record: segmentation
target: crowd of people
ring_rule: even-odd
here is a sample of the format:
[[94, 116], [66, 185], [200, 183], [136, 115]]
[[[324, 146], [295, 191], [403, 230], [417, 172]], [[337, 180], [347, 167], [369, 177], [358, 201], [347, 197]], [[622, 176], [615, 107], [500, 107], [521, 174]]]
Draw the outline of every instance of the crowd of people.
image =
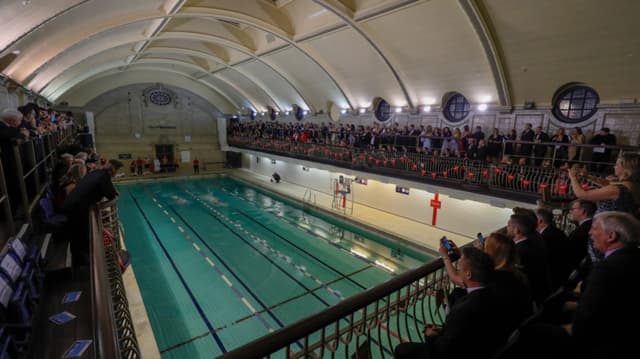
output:
[[[247, 136], [257, 139], [261, 138], [283, 140], [299, 143], [321, 144], [364, 149], [424, 153], [436, 156], [463, 158], [484, 161], [499, 161], [503, 155], [510, 155], [524, 160], [524, 164], [540, 165], [545, 158], [554, 157], [556, 166], [564, 161], [573, 162], [581, 159], [581, 145], [588, 144], [597, 145], [589, 156], [594, 163], [593, 171], [602, 170], [606, 163], [610, 162], [613, 153], [611, 147], [617, 144], [616, 136], [612, 134], [608, 128], [604, 127], [588, 141], [580, 126], [569, 129], [558, 128], [553, 135], [547, 134], [541, 126], [533, 128], [532, 124], [526, 124], [524, 129], [519, 135], [514, 128], [505, 133], [494, 127], [487, 136], [480, 125], [472, 130], [468, 125], [452, 128], [410, 124], [401, 127], [397, 122], [391, 126], [374, 125], [368, 126], [341, 123], [337, 124], [331, 123], [326, 124], [253, 121], [232, 121], [229, 130], [230, 136]], [[556, 155], [549, 156], [554, 150]], [[524, 141], [517, 144], [513, 141]]]
[[[445, 299], [447, 316], [442, 326], [428, 325], [424, 328], [425, 342], [399, 344], [395, 352], [395, 358], [489, 358], [496, 354], [515, 330], [530, 336], [520, 341], [529, 344], [513, 354], [520, 358], [548, 357], [603, 358], [620, 358], [635, 351], [633, 326], [640, 318], [640, 290], [635, 282], [640, 274], [640, 222], [636, 211], [640, 203], [640, 155], [627, 153], [616, 162], [614, 177], [609, 178], [611, 183], [600, 189], [576, 191], [578, 198], [571, 203], [569, 215], [576, 228], [567, 235], [555, 225], [552, 210], [542, 207], [535, 210], [515, 208], [504, 230], [479, 239], [472, 246], [460, 248], [444, 238], [439, 250], [451, 282], [457, 286]], [[460, 258], [455, 266], [452, 260], [453, 254]], [[554, 343], [559, 347], [553, 348], [542, 343]]]

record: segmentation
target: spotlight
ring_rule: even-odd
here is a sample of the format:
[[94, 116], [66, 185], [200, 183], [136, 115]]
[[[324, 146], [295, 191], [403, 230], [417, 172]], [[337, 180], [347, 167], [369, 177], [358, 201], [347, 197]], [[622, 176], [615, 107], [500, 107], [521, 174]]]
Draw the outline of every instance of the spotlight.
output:
[[483, 103], [478, 105], [478, 110], [482, 112], [486, 111], [488, 107], [489, 106], [485, 103]]
[[402, 107], [396, 107], [395, 109], [395, 113], [401, 113], [402, 111]]
[[359, 111], [360, 114], [364, 114], [366, 111], [366, 109], [364, 108], [360, 108]]
[[341, 109], [340, 112], [343, 116], [344, 115], [347, 113], [347, 109]]
[[428, 113], [431, 112], [431, 106], [429, 105], [424, 105], [422, 108], [422, 112], [424, 113]]

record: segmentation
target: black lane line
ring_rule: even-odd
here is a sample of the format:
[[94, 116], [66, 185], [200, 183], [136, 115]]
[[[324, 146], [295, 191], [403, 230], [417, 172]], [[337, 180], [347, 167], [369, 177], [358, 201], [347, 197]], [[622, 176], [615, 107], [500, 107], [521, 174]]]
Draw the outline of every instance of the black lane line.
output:
[[[203, 206], [199, 202], [195, 202], [198, 206], [204, 210], [204, 212], [213, 218], [220, 223], [232, 233], [248, 245], [255, 250], [278, 268], [284, 273], [305, 289], [305, 290], [310, 291], [310, 289], [293, 277], [287, 272], [274, 262], [267, 256], [261, 252], [252, 245], [241, 235], [235, 232], [235, 230], [223, 222], [213, 214], [211, 212], [209, 209]], [[182, 222], [191, 229], [192, 232], [202, 240], [202, 239], [184, 219], [175, 210], [172, 206], [169, 207], [175, 212], [177, 216], [181, 218]], [[377, 345], [381, 347], [384, 351], [390, 355], [393, 355], [391, 351], [386, 346], [382, 345], [372, 338], [372, 342]], [[313, 292], [310, 293], [328, 307], [332, 306], [325, 301], [321, 299], [318, 295]], [[203, 244], [209, 248], [207, 244], [203, 240]]]
[[[341, 271], [335, 268], [328, 263], [319, 258], [313, 254], [304, 249], [298, 245], [292, 242], [254, 218], [245, 213], [241, 210], [235, 209], [238, 213], [267, 230], [268, 231], [279, 238], [288, 243], [300, 251], [306, 254], [331, 270], [342, 276], [345, 276]], [[362, 289], [367, 289], [367, 288], [350, 277], [346, 277], [346, 279]], [[370, 263], [365, 267], [367, 268], [372, 267]], [[343, 248], [338, 247], [339, 249]]]
[[[279, 269], [286, 275], [303, 288], [308, 291], [322, 303], [329, 308], [331, 305], [299, 281], [289, 273], [282, 268], [276, 263], [263, 253], [256, 248], [246, 240], [243, 236], [239, 234], [233, 229], [223, 222], [213, 214], [207, 209], [205, 212], [225, 227], [232, 233], [264, 257], [271, 263]], [[190, 228], [193, 233], [200, 238], [199, 234], [186, 222], [184, 220], [170, 205], [171, 208], [178, 217], [180, 217], [183, 223]], [[383, 348], [384, 351], [391, 355], [393, 354], [389, 349], [384, 346], [379, 344], [376, 340], [372, 338], [373, 342]], [[299, 341], [297, 345], [301, 345]], [[205, 246], [209, 247], [205, 243]], [[197, 206], [201, 206], [200, 204]]]
[[221, 340], [215, 331], [213, 326], [206, 316], [202, 308], [191, 291], [182, 275], [177, 268], [175, 263], [169, 254], [166, 248], [161, 242], [157, 233], [153, 227], [150, 221], [142, 209], [137, 199], [133, 195], [129, 189], [128, 192], [153, 234], [157, 242], [161, 247], [165, 255], [169, 261], [173, 269], [178, 276], [183, 286], [187, 291], [189, 296], [207, 327], [210, 333], [213, 337], [222, 353], [226, 353], [227, 351]]
[[[256, 252], [262, 256], [296, 283], [316, 297], [320, 301], [327, 306], [330, 306], [330, 304], [314, 293], [303, 283], [299, 281], [292, 275], [265, 254], [255, 247], [249, 242], [240, 234], [236, 232], [236, 231], [207, 210], [206, 214], [213, 218], [222, 225], [226, 228], [233, 234], [249, 246]], [[212, 250], [210, 246], [204, 242], [204, 241], [200, 236], [183, 218], [171, 205], [170, 207], [183, 222], [203, 243], [206, 247]], [[263, 307], [267, 307], [263, 305]]]
[[[264, 309], [269, 308], [254, 292], [248, 285], [241, 280], [238, 276], [221, 257], [214, 250], [209, 244], [204, 241], [202, 237], [198, 234], [190, 224], [184, 220], [184, 219], [176, 209], [171, 205], [166, 206], [182, 221], [184, 225], [190, 229], [204, 246], [215, 256], [216, 260], [220, 262], [231, 276], [237, 280], [240, 284]], [[268, 313], [277, 323], [280, 327], [286, 326], [269, 310]]]
[[[236, 207], [234, 207], [233, 210], [261, 226], [278, 237], [294, 246], [299, 250], [307, 254], [332, 270], [342, 275], [342, 273], [328, 264], [287, 239], [255, 219]], [[362, 285], [350, 277], [345, 278], [354, 284], [359, 287], [365, 290], [369, 288]], [[407, 316], [415, 320], [420, 324], [424, 324], [420, 318], [415, 318], [411, 313], [406, 313]], [[328, 243], [339, 249], [343, 249], [332, 242], [324, 240]], [[295, 227], [295, 223], [287, 219], [284, 219], [285, 222], [289, 223]], [[253, 208], [260, 208], [256, 207], [254, 201], [248, 200], [244, 200], [250, 203], [255, 207]], [[311, 231], [307, 230], [307, 232], [313, 234]], [[228, 190], [227, 193], [231, 193]]]
[[[298, 295], [297, 295], [275, 304], [269, 307], [256, 312], [255, 314], [248, 315], [231, 322], [219, 327], [215, 328], [215, 332], [219, 332], [232, 326], [240, 323], [244, 321], [252, 318], [259, 314], [262, 314], [270, 310], [272, 310], [283, 305], [300, 298], [309, 294], [309, 292], [304, 292]], [[160, 351], [161, 354], [173, 350], [177, 348], [185, 345], [203, 337], [209, 334], [209, 332], [205, 332], [201, 334], [189, 339], [179, 343], [173, 345]], [[338, 278], [331, 281], [325, 284], [330, 285], [345, 278]], [[353, 275], [366, 269], [370, 267], [366, 267], [353, 272], [348, 275]], [[321, 285], [316, 287], [311, 290], [316, 291], [324, 288], [325, 286]]]
[[[172, 205], [167, 205], [171, 210], [184, 224], [216, 258], [227, 270], [248, 292], [277, 323], [282, 328], [286, 326], [285, 324], [281, 322], [262, 300], [242, 281], [228, 265], [199, 234], [182, 216]], [[244, 239], [239, 235], [218, 219], [213, 217], [235, 235], [244, 241]], [[302, 343], [298, 342], [295, 343], [302, 349], [303, 348]], [[261, 253], [249, 244], [255, 250], [264, 256], [265, 255]], [[307, 291], [309, 289], [303, 286]], [[291, 278], [295, 280], [292, 276]]]

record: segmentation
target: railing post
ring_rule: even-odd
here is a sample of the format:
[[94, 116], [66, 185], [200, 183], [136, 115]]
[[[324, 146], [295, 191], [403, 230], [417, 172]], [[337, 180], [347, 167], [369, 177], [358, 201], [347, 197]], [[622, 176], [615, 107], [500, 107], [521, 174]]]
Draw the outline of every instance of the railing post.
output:
[[[30, 176], [33, 176], [35, 188], [34, 189], [34, 193], [38, 193], [40, 189], [40, 180], [37, 165], [37, 160], [35, 154], [35, 144], [33, 140], [31, 140], [27, 142], [28, 144], [28, 152], [27, 156], [30, 163], [30, 168], [28, 172], [30, 172]], [[26, 177], [24, 180], [26, 181]]]
[[7, 189], [4, 171], [1, 160], [0, 163], [0, 192], [2, 196], [0, 200], [4, 209], [5, 217], [7, 224], [9, 235], [15, 235], [15, 229], [13, 219], [13, 214], [11, 210], [11, 207], [9, 198], [9, 194]]
[[29, 209], [29, 203], [27, 191], [22, 164], [22, 159], [20, 153], [20, 143], [16, 142], [13, 147], [15, 164], [16, 164], [16, 176], [17, 176], [20, 188], [22, 203], [23, 210], [28, 222], [32, 221], [31, 220]]

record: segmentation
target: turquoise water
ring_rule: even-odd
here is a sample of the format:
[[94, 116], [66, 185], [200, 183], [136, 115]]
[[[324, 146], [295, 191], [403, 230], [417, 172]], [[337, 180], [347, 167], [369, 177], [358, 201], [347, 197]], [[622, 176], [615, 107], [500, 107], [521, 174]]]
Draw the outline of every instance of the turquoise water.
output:
[[327, 215], [305, 211], [297, 204], [223, 176], [214, 178], [120, 185], [119, 211], [127, 247], [156, 340], [163, 358], [210, 358], [215, 357], [324, 309], [430, 259], [427, 255], [402, 247], [393, 241], [338, 221]]

